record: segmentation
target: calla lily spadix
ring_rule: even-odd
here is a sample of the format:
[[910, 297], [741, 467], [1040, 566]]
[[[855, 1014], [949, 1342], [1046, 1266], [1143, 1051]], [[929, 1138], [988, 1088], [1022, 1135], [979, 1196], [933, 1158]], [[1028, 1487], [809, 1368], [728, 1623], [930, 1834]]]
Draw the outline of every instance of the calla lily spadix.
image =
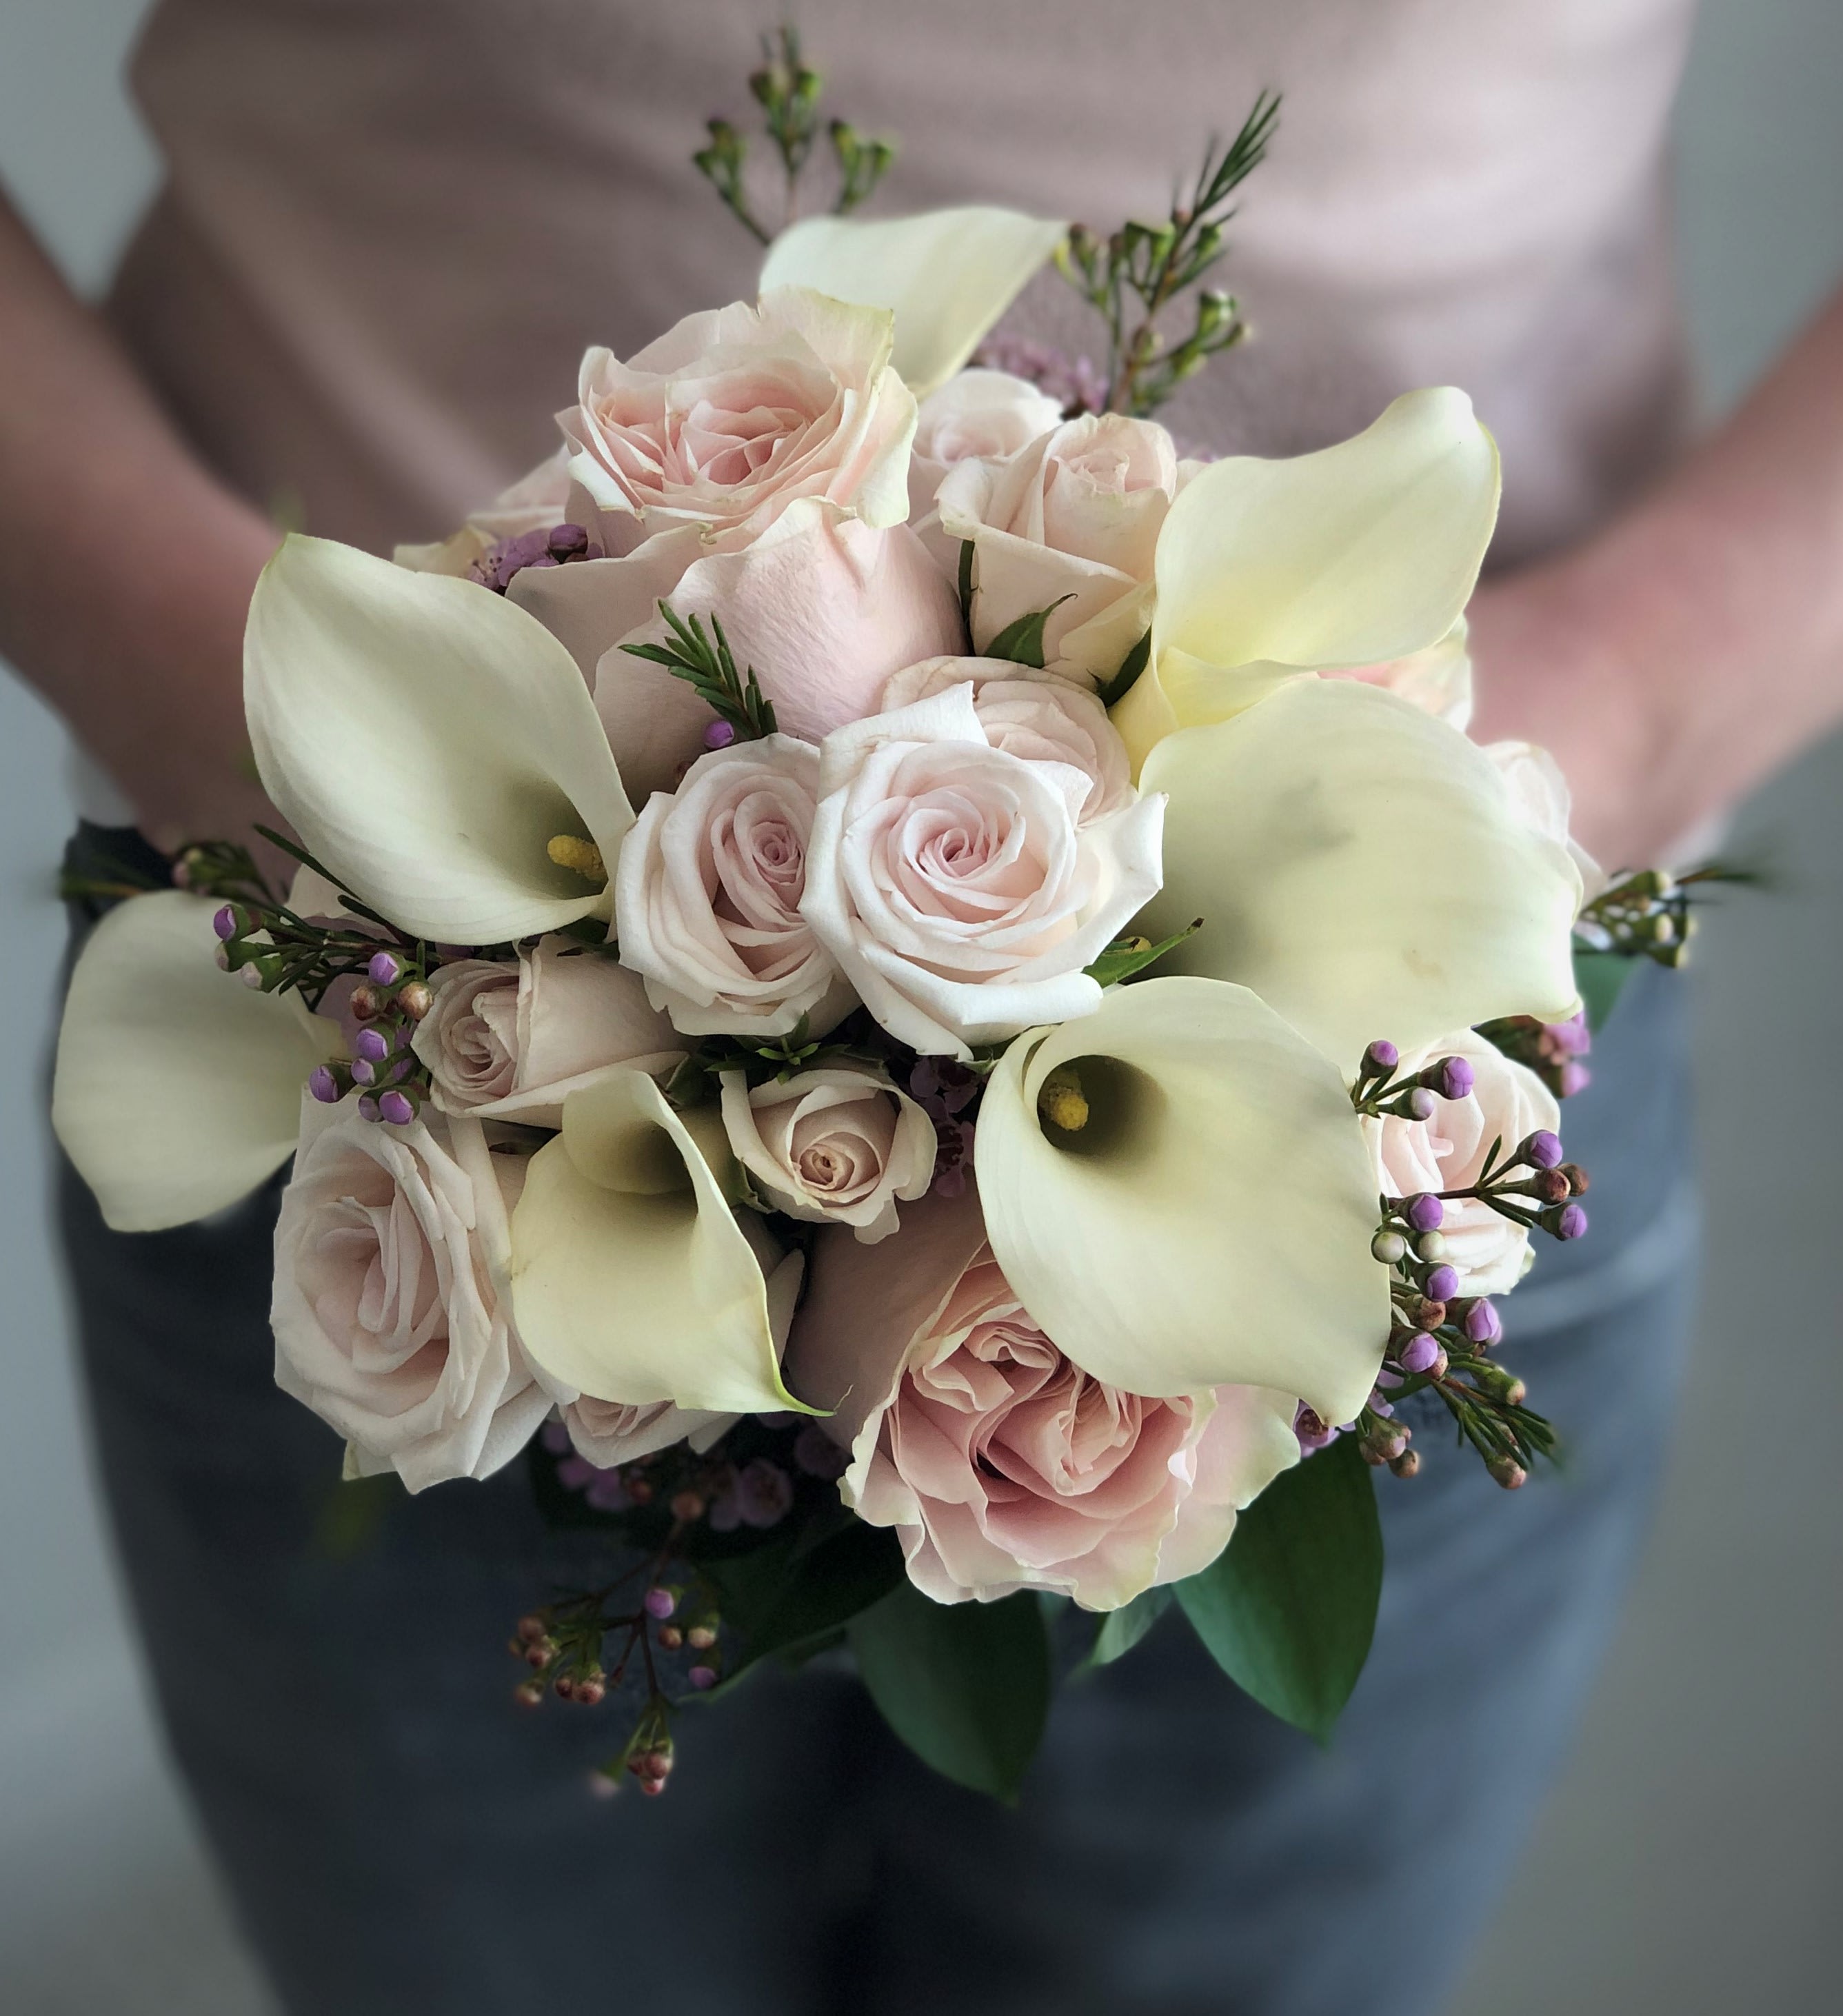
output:
[[575, 851], [592, 871], [596, 852], [609, 871], [633, 815], [587, 686], [567, 650], [534, 617], [473, 582], [409, 571], [333, 542], [290, 535], [263, 571], [251, 603], [245, 646], [245, 704], [259, 770], [268, 794], [311, 852], [400, 928], [443, 942], [488, 944], [557, 929], [585, 916], [607, 916], [611, 898], [604, 880], [553, 859], [551, 841], [592, 844]]
[[309, 1013], [297, 995], [256, 992], [217, 967], [212, 902], [175, 891], [125, 900], [99, 922], [76, 963], [60, 1027], [53, 1089], [52, 1121], [57, 1137], [97, 1198], [106, 1222], [117, 1231], [157, 1230], [190, 1222], [231, 1205], [261, 1184], [295, 1151], [304, 1081], [312, 1069], [343, 1048], [337, 1024]]
[[714, 1106], [681, 1115], [643, 1071], [616, 1066], [564, 1100], [561, 1132], [533, 1157], [512, 1221], [511, 1274], [515, 1319], [530, 1358], [554, 1381], [598, 1400], [635, 1406], [668, 1401], [686, 1409], [729, 1413], [800, 1406], [783, 1386], [764, 1270], [693, 1127], [703, 1119], [714, 1157], [722, 1162], [722, 1124]]
[[[1388, 1277], [1369, 1250], [1378, 1213], [1375, 1172], [1338, 1068], [1244, 987], [1174, 976], [1114, 988], [1093, 1015], [1017, 1039], [991, 1075], [976, 1131], [976, 1169], [991, 1247], [1005, 1276], [1035, 1322], [1083, 1371], [1136, 1393], [1165, 1397], [1229, 1383], [1299, 1395], [1326, 1420], [1352, 1419], [1370, 1391], [1390, 1327]], [[1052, 1096], [1057, 1084], [1078, 1092], [1074, 1114]]]
[[1565, 1021], [1578, 1005], [1570, 955], [1571, 922], [1581, 902], [1581, 876], [1564, 847], [1527, 821], [1497, 765], [1463, 735], [1392, 694], [1355, 682], [1304, 678], [1228, 720], [1171, 734], [1154, 747], [1141, 776], [1144, 790], [1166, 794], [1162, 888], [1141, 916], [1138, 928], [1162, 937], [1200, 917], [1204, 927], [1171, 953], [1161, 970], [1201, 974], [1251, 988], [1348, 1074], [1370, 1040], [1384, 1036], [1406, 1050], [1498, 1016]]
[[797, 221], [776, 238], [766, 254], [759, 282], [762, 292], [783, 286], [803, 286], [845, 301], [889, 309], [895, 315], [895, 369], [918, 398], [926, 395], [957, 372], [1035, 272], [1047, 261], [1066, 236], [1067, 226], [1000, 207], [969, 205], [887, 221], [815, 217]]
[[1154, 564], [1157, 601], [1148, 665], [1111, 715], [1138, 769], [1163, 735], [1233, 715], [1302, 671], [1368, 666], [1409, 657], [1436, 646], [1452, 631], [1470, 596], [1496, 521], [1500, 484], [1498, 451], [1461, 391], [1435, 387], [1400, 397], [1364, 432], [1326, 449], [1287, 460], [1231, 456], [1206, 467], [1180, 491], [1160, 532]]

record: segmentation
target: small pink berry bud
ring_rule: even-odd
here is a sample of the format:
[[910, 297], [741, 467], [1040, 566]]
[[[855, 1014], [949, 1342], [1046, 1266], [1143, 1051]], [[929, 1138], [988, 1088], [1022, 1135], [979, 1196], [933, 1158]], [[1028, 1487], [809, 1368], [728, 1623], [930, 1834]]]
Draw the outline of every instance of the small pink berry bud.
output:
[[401, 977], [403, 968], [400, 961], [391, 952], [381, 950], [371, 956], [366, 969], [369, 979], [377, 985], [388, 987], [394, 985]]
[[671, 1590], [655, 1586], [647, 1589], [643, 1599], [643, 1605], [647, 1615], [656, 1621], [662, 1622], [671, 1618], [676, 1607], [676, 1598]]
[[700, 1665], [691, 1667], [687, 1676], [688, 1682], [694, 1690], [702, 1691], [709, 1690], [716, 1684], [718, 1676], [715, 1669], [705, 1665]]

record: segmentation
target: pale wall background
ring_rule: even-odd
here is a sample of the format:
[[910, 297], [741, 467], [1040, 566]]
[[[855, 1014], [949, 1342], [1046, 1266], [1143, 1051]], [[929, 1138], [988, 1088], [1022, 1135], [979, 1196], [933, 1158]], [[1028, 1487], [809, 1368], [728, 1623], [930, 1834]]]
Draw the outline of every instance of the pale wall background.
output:
[[[1838, 1356], [1834, 1168], [1843, 1136], [1843, 1075], [1835, 1066], [1843, 988], [1843, 746], [1831, 744], [1748, 808], [1741, 841], [1771, 850], [1782, 891], [1733, 907], [1710, 928], [1696, 978], [1704, 1164], [1712, 1211], [1701, 1340], [1658, 1528], [1576, 1755], [1452, 2016], [1671, 2011], [1673, 2016], [1787, 2016], [1837, 2005], [1831, 1928], [1843, 1845], [1842, 1629], [1843, 1517], [1827, 1399]], [[150, 1724], [95, 1518], [41, 1202], [39, 1078], [61, 934], [49, 878], [68, 819], [59, 730], [22, 688], [0, 679], [0, 934], [9, 981], [0, 993], [0, 2007], [56, 2016], [268, 2016], [270, 2006], [236, 1942]], [[1710, 0], [1682, 106], [1680, 185], [1686, 290], [1711, 405], [1730, 403], [1843, 268], [1843, 7], [1835, 0]], [[117, 81], [142, 0], [0, 0], [0, 175], [81, 284], [97, 285], [149, 185], [153, 165]]]

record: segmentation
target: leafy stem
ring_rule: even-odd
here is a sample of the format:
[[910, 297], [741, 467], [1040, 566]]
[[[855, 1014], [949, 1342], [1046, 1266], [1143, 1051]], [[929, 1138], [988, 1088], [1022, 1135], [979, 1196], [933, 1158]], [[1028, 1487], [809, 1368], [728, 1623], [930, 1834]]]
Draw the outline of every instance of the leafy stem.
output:
[[760, 739], [776, 733], [775, 709], [762, 693], [752, 665], [740, 675], [720, 620], [712, 614], [708, 635], [697, 614], [682, 619], [662, 600], [657, 609], [670, 633], [668, 643], [624, 646], [628, 653], [659, 665], [690, 684], [721, 719], [729, 723], [740, 740]]

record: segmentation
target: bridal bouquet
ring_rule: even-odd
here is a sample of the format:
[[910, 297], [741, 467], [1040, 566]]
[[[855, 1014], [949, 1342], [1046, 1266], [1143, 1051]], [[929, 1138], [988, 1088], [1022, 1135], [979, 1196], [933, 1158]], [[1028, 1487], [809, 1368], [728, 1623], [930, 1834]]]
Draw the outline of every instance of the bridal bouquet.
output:
[[[923, 1756], [967, 1784], [1012, 1792], [1041, 1728], [1055, 1665], [1118, 1657], [1175, 1600], [1229, 1672], [1283, 1715], [1325, 1734], [1363, 1662], [1381, 1570], [1372, 1477], [1415, 1472], [1414, 1421], [1447, 1417], [1503, 1485], [1517, 1485], [1552, 1438], [1499, 1359], [1499, 1298], [1525, 1272], [1533, 1233], [1582, 1233], [1586, 1175], [1563, 1158], [1556, 1098], [1585, 1075], [1576, 955], [1676, 956], [1685, 897], [1655, 875], [1608, 884], [1568, 839], [1566, 788], [1539, 751], [1471, 742], [1463, 611], [1493, 527], [1498, 456], [1462, 393], [1413, 392], [1352, 441], [1290, 460], [1186, 460], [1151, 410], [1242, 329], [1232, 301], [1204, 290], [1230, 191], [1260, 157], [1266, 106], [1167, 222], [1110, 237], [984, 207], [878, 222], [823, 214], [772, 236], [756, 300], [692, 315], [631, 359], [589, 351], [553, 455], [443, 543], [383, 560], [314, 537], [284, 540], [250, 610], [246, 700], [254, 757], [300, 871], [284, 891], [237, 845], [187, 848], [173, 880], [103, 915], [74, 970], [57, 1061], [56, 1129], [116, 1228], [157, 1229], [229, 1208], [283, 1168], [273, 1307], [277, 1382], [345, 1438], [349, 1479], [391, 1473], [412, 1492], [527, 1459], [551, 1515], [607, 1531], [610, 1586], [556, 1594], [516, 1626], [522, 1698], [625, 1702], [632, 1715], [607, 1779], [664, 1788], [681, 1705], [735, 1683], [755, 1661], [848, 1647], [879, 1705]], [[1103, 313], [1105, 369], [996, 342], [970, 362], [1024, 283], [1053, 259]], [[718, 121], [701, 166], [751, 227], [738, 135]], [[761, 93], [778, 144], [812, 112], [795, 59]], [[848, 209], [887, 154], [835, 132]]]

